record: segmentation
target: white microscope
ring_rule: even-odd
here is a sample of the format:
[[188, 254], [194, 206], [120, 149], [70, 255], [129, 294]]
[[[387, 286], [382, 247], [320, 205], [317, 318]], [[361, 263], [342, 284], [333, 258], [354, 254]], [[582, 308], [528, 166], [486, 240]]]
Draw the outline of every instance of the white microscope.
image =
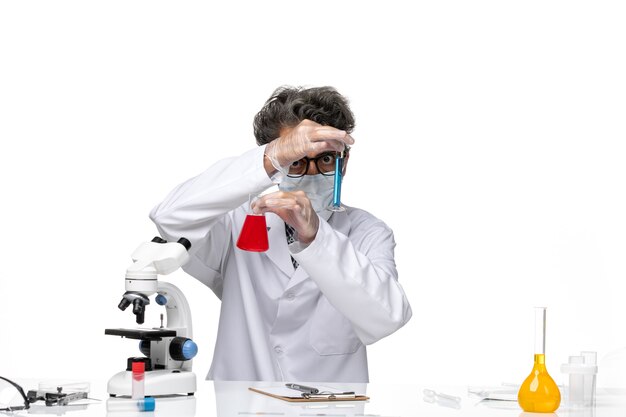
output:
[[126, 370], [116, 374], [109, 380], [107, 390], [111, 397], [122, 396], [131, 396], [132, 374], [132, 362], [143, 362], [145, 366], [145, 396], [164, 396], [180, 394], [194, 395], [196, 388], [196, 377], [192, 370], [192, 358], [197, 354], [197, 345], [192, 341], [192, 325], [190, 308], [182, 292], [175, 285], [157, 280], [157, 274], [166, 275], [172, 273], [187, 262], [189, 258], [188, 251], [192, 244], [184, 237], [175, 242], [168, 242], [157, 236], [151, 241], [139, 246], [132, 255], [133, 262], [126, 271], [125, 286], [126, 291], [118, 307], [123, 311], [131, 305], [138, 324], [143, 324], [146, 305], [150, 304], [150, 296], [156, 293], [155, 301], [166, 308], [167, 327], [163, 327], [161, 314], [161, 328], [115, 329], [105, 329], [105, 334], [140, 340], [140, 351], [146, 356], [128, 358]]

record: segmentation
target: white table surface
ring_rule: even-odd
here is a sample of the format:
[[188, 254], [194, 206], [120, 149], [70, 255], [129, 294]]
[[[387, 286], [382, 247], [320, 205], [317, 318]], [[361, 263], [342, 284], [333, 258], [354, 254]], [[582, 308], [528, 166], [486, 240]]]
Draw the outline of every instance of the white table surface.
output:
[[[199, 379], [195, 396], [170, 399], [157, 398], [155, 412], [117, 412], [107, 411], [107, 401], [113, 401], [106, 392], [106, 381], [91, 381], [91, 396], [103, 401], [85, 406], [51, 407], [39, 405], [26, 412], [19, 412], [14, 415], [42, 414], [47, 415], [63, 415], [68, 417], [99, 416], [123, 417], [130, 416], [170, 416], [174, 417], [213, 416], [225, 417], [232, 416], [296, 416], [301, 417], [320, 416], [336, 417], [449, 416], [465, 417], [480, 416], [512, 416], [516, 417], [539, 416], [580, 417], [607, 417], [626, 416], [626, 395], [599, 389], [596, 398], [596, 406], [592, 408], [570, 408], [565, 400], [554, 414], [523, 413], [516, 402], [498, 401], [484, 401], [468, 392], [468, 386], [422, 386], [402, 384], [351, 384], [323, 383], [323, 385], [356, 392], [370, 397], [368, 402], [298, 403], [291, 403], [249, 391], [248, 387], [281, 386], [280, 382], [216, 382]], [[427, 388], [437, 392], [461, 397], [460, 406], [449, 403], [440, 404], [428, 402], [422, 391]], [[17, 380], [25, 390], [36, 388], [35, 381]]]

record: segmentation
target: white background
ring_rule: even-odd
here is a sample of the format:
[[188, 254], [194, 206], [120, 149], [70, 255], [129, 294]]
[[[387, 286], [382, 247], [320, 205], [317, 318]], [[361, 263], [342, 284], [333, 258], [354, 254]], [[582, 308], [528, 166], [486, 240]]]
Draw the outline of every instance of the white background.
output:
[[[594, 350], [604, 359], [626, 346], [626, 305], [622, 288], [626, 269], [626, 145], [626, 6], [621, 1], [431, 1], [427, 2], [295, 1], [95, 1], [8, 1], [0, 3], [0, 376], [103, 378], [124, 368], [126, 357], [137, 355], [136, 342], [104, 335], [105, 327], [134, 326], [133, 314], [117, 310], [131, 251], [157, 233], [147, 214], [173, 187], [222, 158], [237, 155], [253, 147], [252, 117], [279, 85], [332, 85], [349, 98], [358, 122], [342, 201], [368, 210], [395, 229], [400, 280], [413, 307], [413, 319], [399, 332], [369, 347], [371, 381], [458, 384], [520, 383], [532, 368], [534, 305], [548, 305], [547, 356], [549, 372], [560, 382], [559, 365], [581, 350]], [[188, 294], [200, 351], [193, 368], [202, 379], [210, 367], [220, 304], [209, 289], [180, 271], [167, 278]], [[619, 373], [615, 366], [600, 367], [600, 385]], [[157, 325], [157, 307], [152, 306], [147, 324]]]

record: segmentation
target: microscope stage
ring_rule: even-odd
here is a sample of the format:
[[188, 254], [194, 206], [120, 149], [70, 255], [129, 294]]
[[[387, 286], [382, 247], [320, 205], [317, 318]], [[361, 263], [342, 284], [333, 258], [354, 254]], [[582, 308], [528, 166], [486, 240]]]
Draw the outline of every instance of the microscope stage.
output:
[[176, 330], [158, 329], [125, 329], [120, 328], [116, 329], [105, 329], [105, 335], [112, 335], [124, 337], [132, 339], [161, 341], [163, 337], [176, 337], [177, 335]]

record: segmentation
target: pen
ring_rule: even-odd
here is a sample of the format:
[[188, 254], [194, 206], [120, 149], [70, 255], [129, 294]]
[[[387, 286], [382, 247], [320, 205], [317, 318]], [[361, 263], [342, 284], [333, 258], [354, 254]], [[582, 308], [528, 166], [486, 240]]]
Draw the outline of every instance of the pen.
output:
[[319, 390], [316, 388], [297, 384], [293, 383], [287, 383], [286, 386], [288, 388], [300, 391], [305, 393], [312, 394], [318, 394]]

